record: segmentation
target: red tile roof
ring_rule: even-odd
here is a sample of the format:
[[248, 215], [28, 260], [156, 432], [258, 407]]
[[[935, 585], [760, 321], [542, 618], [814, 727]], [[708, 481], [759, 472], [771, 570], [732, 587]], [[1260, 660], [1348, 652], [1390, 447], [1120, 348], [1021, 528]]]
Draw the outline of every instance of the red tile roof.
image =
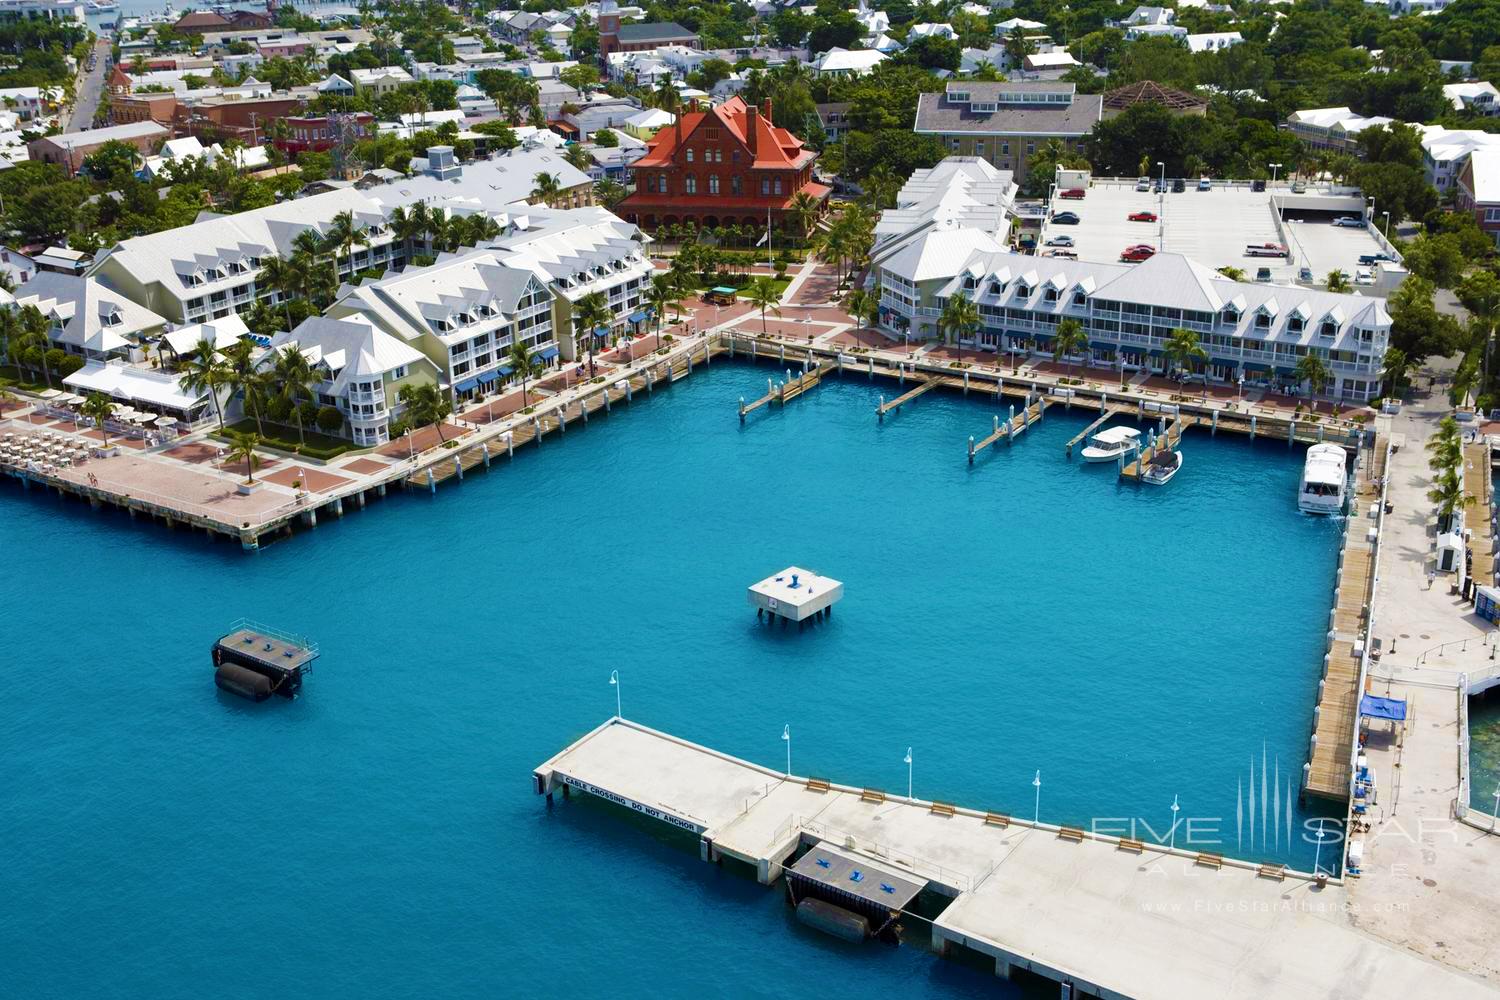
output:
[[752, 108], [737, 96], [706, 111], [679, 113], [678, 124], [661, 129], [650, 142], [647, 154], [634, 164], [636, 168], [670, 166], [680, 143], [691, 139], [705, 123], [719, 125], [748, 151], [753, 151], [752, 169], [795, 169], [804, 166], [816, 157], [816, 153], [806, 148], [803, 142], [786, 129], [772, 124], [769, 101], [764, 109]]

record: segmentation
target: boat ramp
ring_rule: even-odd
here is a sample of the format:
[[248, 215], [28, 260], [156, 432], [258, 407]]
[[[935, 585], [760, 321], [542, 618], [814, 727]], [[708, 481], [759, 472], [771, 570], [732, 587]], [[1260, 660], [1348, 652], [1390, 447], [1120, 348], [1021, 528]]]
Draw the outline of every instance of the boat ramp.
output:
[[691, 837], [702, 860], [740, 867], [763, 884], [773, 884], [809, 850], [824, 845], [878, 873], [891, 872], [892, 898], [915, 885], [933, 917], [898, 908], [901, 923], [930, 930], [931, 947], [939, 954], [992, 963], [997, 977], [1031, 974], [1060, 983], [1064, 997], [1257, 998], [1272, 996], [1368, 997], [1377, 983], [1380, 996], [1488, 996], [1473, 982], [1359, 930], [1346, 915], [1347, 889], [1339, 879], [1316, 880], [1304, 873], [1070, 826], [1060, 826], [961, 805], [888, 795], [883, 791], [773, 770], [616, 717], [595, 728], [535, 769], [532, 788], [549, 799], [578, 789]]

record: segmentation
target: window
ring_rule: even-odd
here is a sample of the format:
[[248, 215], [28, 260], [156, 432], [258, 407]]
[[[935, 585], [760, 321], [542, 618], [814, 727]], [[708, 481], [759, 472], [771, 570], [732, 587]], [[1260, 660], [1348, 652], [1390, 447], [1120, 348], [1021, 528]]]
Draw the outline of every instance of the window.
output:
[[1266, 312], [1261, 312], [1256, 315], [1255, 323], [1256, 329], [1269, 329], [1271, 325], [1271, 317]]
[[1292, 316], [1288, 322], [1288, 331], [1295, 333], [1300, 333], [1304, 328], [1304, 322], [1302, 318], [1298, 316]]
[[1055, 288], [1048, 287], [1044, 293], [1044, 301], [1050, 303], [1056, 302], [1058, 298], [1058, 294]]
[[1086, 306], [1086, 296], [1082, 289], [1074, 292], [1072, 301], [1075, 306]]
[[1485, 208], [1485, 222], [1500, 222], [1500, 208], [1495, 207]]
[[1028, 142], [1026, 150], [1028, 156], [1035, 154], [1036, 147], [1034, 142]]
[[685, 152], [686, 162], [690, 163], [694, 162], [694, 151], [692, 148], [688, 148]]
[[1030, 289], [1025, 283], [1020, 283], [1016, 286], [1015, 293], [1016, 297], [1022, 299], [1029, 299]]
[[684, 194], [696, 194], [696, 178], [692, 175], [687, 175], [684, 180]]
[[708, 179], [708, 194], [715, 195], [719, 194], [720, 185], [719, 184], [719, 179], [717, 175], [710, 175]]
[[783, 193], [783, 184], [781, 178], [776, 178], [773, 183], [773, 194], [779, 195]]
[[731, 178], [731, 194], [738, 195], [742, 194], [742, 183], [739, 175], [733, 175]]
[[1325, 319], [1322, 323], [1320, 329], [1320, 335], [1326, 337], [1332, 337], [1336, 335], [1337, 331], [1337, 325], [1330, 319]]
[[769, 179], [762, 178], [761, 183], [761, 195], [770, 195], [770, 183]]
[[1010, 156], [1010, 145], [1008, 141], [1006, 141], [1001, 143], [1001, 149], [1002, 155]]

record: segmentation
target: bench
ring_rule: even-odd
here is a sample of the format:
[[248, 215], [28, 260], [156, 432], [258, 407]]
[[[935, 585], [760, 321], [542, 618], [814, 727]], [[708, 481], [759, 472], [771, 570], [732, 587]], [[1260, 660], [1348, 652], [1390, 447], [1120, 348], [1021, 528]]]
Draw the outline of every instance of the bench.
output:
[[1284, 880], [1286, 876], [1286, 865], [1277, 865], [1268, 864], [1257, 867], [1257, 876], [1273, 879], [1280, 881]]
[[860, 794], [860, 800], [864, 802], [879, 803], [884, 803], [887, 798], [886, 794], [882, 791], [873, 789], [863, 789]]
[[1085, 840], [1087, 836], [1086, 832], [1080, 828], [1063, 826], [1058, 829], [1058, 838], [1075, 842], [1081, 842]]
[[828, 793], [831, 789], [831, 784], [828, 780], [809, 777], [805, 784], [808, 791], [820, 793]]
[[942, 816], [949, 817], [956, 815], [956, 808], [954, 805], [933, 801], [930, 807], [930, 813]]
[[1144, 843], [1139, 840], [1121, 837], [1117, 846], [1119, 850], [1130, 851], [1140, 854], [1144, 852]]
[[1195, 859], [1195, 864], [1216, 869], [1222, 869], [1224, 860], [1223, 855], [1209, 852], [1198, 853]]
[[984, 816], [984, 824], [1001, 828], [1006, 828], [1011, 824], [1011, 819], [1009, 815], [990, 812]]

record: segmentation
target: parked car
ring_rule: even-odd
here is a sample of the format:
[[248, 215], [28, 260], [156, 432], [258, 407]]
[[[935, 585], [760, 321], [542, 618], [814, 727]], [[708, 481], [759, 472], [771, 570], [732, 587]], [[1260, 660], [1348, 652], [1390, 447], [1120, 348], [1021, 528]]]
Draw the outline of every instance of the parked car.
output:
[[1151, 181], [1149, 177], [1141, 176], [1136, 183], [1135, 190], [1139, 192], [1149, 192], [1151, 185]]
[[1358, 264], [1368, 266], [1372, 266], [1377, 263], [1386, 262], [1394, 262], [1395, 258], [1389, 254], [1382, 251], [1374, 253], [1360, 255], [1358, 259]]
[[1078, 258], [1076, 253], [1072, 250], [1063, 248], [1059, 248], [1047, 252], [1041, 255], [1055, 258], [1076, 261]]
[[1080, 224], [1080, 216], [1076, 213], [1071, 211], [1055, 212], [1052, 217], [1053, 224], [1074, 225]]
[[1266, 181], [1263, 179], [1256, 179], [1252, 181], [1251, 188], [1253, 192], [1266, 192]]
[[1074, 188], [1064, 190], [1059, 193], [1058, 197], [1062, 199], [1076, 200], [1083, 199], [1086, 193], [1084, 189]]
[[1366, 222], [1362, 217], [1352, 216], [1336, 217], [1332, 222], [1333, 226], [1353, 228], [1366, 228]]
[[1253, 244], [1245, 246], [1245, 255], [1253, 257], [1273, 257], [1284, 258], [1289, 254], [1285, 245], [1271, 243]]
[[1155, 222], [1159, 219], [1155, 213], [1148, 211], [1137, 211], [1128, 215], [1128, 221], [1139, 222]]
[[1211, 179], [1207, 177], [1200, 177], [1198, 184], [1198, 191], [1206, 191], [1211, 190], [1212, 184]]
[[1052, 247], [1065, 247], [1070, 248], [1075, 245], [1073, 238], [1067, 235], [1057, 235], [1049, 238], [1045, 241], [1047, 246]]
[[1375, 280], [1373, 269], [1368, 267], [1357, 267], [1355, 275], [1355, 284], [1360, 285], [1373, 285]]
[[1303, 266], [1299, 269], [1297, 277], [1298, 282], [1310, 284], [1314, 282], [1314, 276], [1310, 267]]
[[1306, 184], [1304, 180], [1299, 179], [1292, 183], [1292, 193], [1297, 194], [1305, 193], [1306, 189]]
[[1256, 282], [1270, 282], [1272, 279], [1272, 273], [1270, 267], [1258, 267], [1255, 278]]
[[1172, 191], [1175, 193], [1181, 193], [1185, 191], [1185, 181], [1181, 178], [1175, 178], [1172, 182]]
[[1119, 257], [1123, 262], [1141, 262], [1155, 255], [1155, 248], [1147, 245], [1137, 245], [1125, 248]]

